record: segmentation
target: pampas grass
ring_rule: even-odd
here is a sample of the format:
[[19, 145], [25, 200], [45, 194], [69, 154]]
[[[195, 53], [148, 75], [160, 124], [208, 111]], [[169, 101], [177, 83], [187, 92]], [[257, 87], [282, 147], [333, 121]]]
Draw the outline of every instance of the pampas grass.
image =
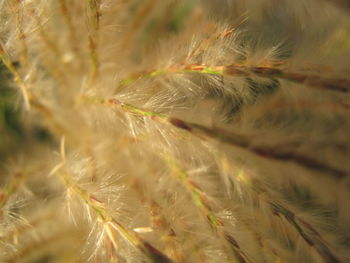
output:
[[259, 262], [304, 262], [337, 263], [350, 261], [349, 165], [350, 151], [349, 91], [350, 87], [349, 67], [350, 19], [347, 1], [304, 1], [130, 0], [43, 1], [19, 0], [0, 0], [1, 115], [0, 168], [0, 262], [218, 262], [254, 263]]

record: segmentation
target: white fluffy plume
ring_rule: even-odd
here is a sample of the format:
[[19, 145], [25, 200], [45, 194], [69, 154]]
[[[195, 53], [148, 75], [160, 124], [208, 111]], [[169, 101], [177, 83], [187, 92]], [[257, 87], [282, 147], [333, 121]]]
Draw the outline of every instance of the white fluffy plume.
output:
[[[350, 6], [346, 0], [266, 0], [165, 0], [0, 0], [0, 47], [1, 71], [7, 76], [9, 89], [17, 93], [10, 103], [21, 112], [15, 127], [14, 117], [1, 108], [0, 131], [4, 130], [4, 140], [0, 139], [0, 262], [53, 262], [210, 262], [267, 263], [271, 262], [340, 263], [350, 262], [350, 164], [350, 71]], [[19, 135], [6, 135], [4, 123], [17, 128]]]

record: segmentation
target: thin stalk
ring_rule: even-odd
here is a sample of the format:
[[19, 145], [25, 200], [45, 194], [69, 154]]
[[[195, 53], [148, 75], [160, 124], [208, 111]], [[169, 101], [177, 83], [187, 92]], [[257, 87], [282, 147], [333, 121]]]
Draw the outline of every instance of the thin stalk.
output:
[[[276, 251], [267, 244], [267, 240], [262, 236], [258, 233], [253, 230], [250, 226], [243, 221], [245, 228], [252, 232], [256, 239], [259, 245], [263, 248], [269, 249], [271, 253], [276, 259], [276, 263], [282, 263], [284, 262], [280, 257]], [[152, 220], [157, 228], [161, 227], [164, 228], [164, 225], [169, 225], [169, 223], [165, 217], [160, 214], [158, 210], [162, 208], [153, 199], [149, 201], [152, 203], [152, 212], [151, 214]], [[173, 173], [182, 183], [186, 187], [188, 184], [189, 188], [193, 187], [197, 187], [199, 191], [194, 191], [203, 194], [203, 200], [201, 203], [210, 208], [209, 204], [207, 204], [208, 199], [205, 194], [195, 183], [192, 183], [190, 178], [183, 170], [178, 173]], [[145, 196], [139, 183], [135, 181], [132, 185], [135, 190], [139, 195], [140, 199], [143, 203], [147, 204]], [[142, 141], [142, 138], [138, 137], [137, 138], [131, 137], [126, 137], [122, 139], [127, 143], [133, 143]], [[166, 160], [171, 167], [173, 164], [178, 165], [172, 158], [168, 156], [162, 155], [161, 157]], [[183, 261], [183, 255], [175, 257], [177, 261]], [[193, 200], [197, 200], [196, 197], [196, 192], [192, 196]], [[170, 232], [176, 235], [173, 229], [170, 229]], [[187, 189], [191, 194], [191, 189]], [[208, 220], [209, 220], [209, 216], [205, 216]], [[190, 180], [187, 184], [186, 179]], [[212, 223], [211, 228], [213, 229]], [[219, 223], [221, 221], [218, 219]], [[154, 212], [154, 208], [156, 209]], [[220, 224], [217, 225], [220, 226]]]
[[223, 72], [228, 75], [234, 76], [255, 75], [259, 77], [266, 78], [277, 78], [282, 79], [301, 84], [304, 84], [311, 87], [319, 89], [323, 89], [346, 93], [349, 91], [350, 84], [350, 80], [345, 78], [328, 78], [321, 75], [317, 75], [310, 73], [300, 73], [285, 71], [279, 68], [272, 67], [256, 66], [250, 67], [243, 65], [232, 64], [224, 67]]
[[19, 87], [21, 91], [24, 101], [25, 108], [28, 110], [30, 109], [30, 105], [31, 95], [29, 92], [28, 87], [24, 81], [21, 77], [16, 69], [12, 63], [8, 59], [4, 49], [3, 43], [0, 40], [0, 59], [2, 62], [8, 69], [12, 74], [14, 76], [14, 80]]
[[83, 201], [87, 204], [89, 208], [95, 212], [99, 220], [107, 231], [107, 234], [114, 246], [116, 246], [116, 242], [112, 233], [111, 234], [112, 229], [116, 230], [120, 236], [127, 240], [131, 244], [136, 247], [141, 251], [154, 262], [158, 263], [159, 262], [169, 263], [172, 262], [166, 255], [159, 251], [150, 244], [142, 239], [133, 231], [126, 228], [120, 223], [113, 218], [107, 211], [102, 202], [92, 195], [88, 193], [85, 189], [80, 188], [71, 178], [68, 173], [58, 173], [59, 178], [62, 180], [67, 189], [69, 189], [79, 197]]
[[208, 38], [204, 41], [199, 43], [196, 48], [193, 49], [187, 57], [186, 56], [185, 62], [187, 65], [186, 60], [187, 62], [190, 58], [197, 57], [203, 52], [211, 46], [214, 41], [224, 39], [230, 37], [235, 31], [235, 29], [231, 28], [233, 29], [229, 29], [214, 35], [212, 34], [210, 34]]
[[[342, 263], [332, 252], [325, 243], [323, 239], [316, 229], [313, 228], [311, 224], [300, 218], [293, 212], [287, 208], [277, 201], [278, 199], [271, 197], [269, 191], [263, 188], [262, 184], [256, 184], [247, 178], [245, 176], [243, 172], [240, 172], [238, 179], [242, 183], [249, 188], [255, 192], [260, 199], [268, 204], [271, 210], [275, 216], [281, 217], [285, 218], [290, 225], [296, 230], [304, 241], [313, 249], [318, 253], [325, 263]], [[315, 238], [312, 237], [306, 233], [304, 229], [307, 229]]]
[[22, 46], [21, 55], [21, 61], [24, 65], [28, 65], [28, 58], [29, 56], [28, 47], [25, 40], [26, 39], [26, 35], [23, 28], [23, 17], [21, 13], [20, 12], [20, 8], [21, 0], [16, 0], [16, 21], [18, 26], [17, 27], [19, 32], [18, 33], [19, 36], [18, 36]]
[[166, 245], [167, 254], [172, 256], [170, 257], [177, 262], [182, 262], [184, 259], [183, 251], [177, 246], [176, 237], [177, 236], [166, 216], [161, 212], [162, 208], [160, 204], [152, 198], [146, 196], [140, 181], [135, 181], [131, 183], [131, 186], [138, 195], [140, 200], [142, 204], [149, 207], [150, 211], [150, 221], [152, 225], [152, 229], [157, 229], [158, 233], [163, 231], [166, 232], [165, 236], [160, 238]]
[[88, 0], [89, 2], [89, 7], [92, 14], [92, 18], [93, 26], [94, 30], [99, 30], [100, 22], [100, 15], [101, 17], [100, 10], [100, 1], [102, 0]]
[[[299, 234], [306, 243], [317, 252], [326, 263], [341, 263], [341, 261], [335, 256], [324, 242], [319, 234], [311, 225], [300, 219], [291, 211], [274, 201], [270, 201], [268, 202], [273, 213], [280, 217], [284, 217], [294, 228]], [[313, 238], [307, 234], [304, 230], [304, 228], [309, 230], [311, 233], [317, 237]]]
[[346, 93], [350, 90], [350, 79], [344, 78], [334, 78], [332, 77], [328, 78], [323, 76], [310, 73], [291, 72], [272, 66], [249, 66], [241, 64], [219, 65], [215, 66], [191, 64], [185, 65], [187, 64], [161, 69], [156, 69], [137, 73], [120, 81], [117, 91], [127, 85], [131, 84], [139, 79], [148, 78], [169, 74], [193, 73], [210, 74], [210, 75], [223, 76], [245, 77], [254, 76], [270, 79], [282, 79], [301, 84], [304, 84], [313, 88], [329, 90]]
[[20, 75], [19, 73], [8, 58], [3, 48], [2, 42], [0, 40], [0, 59], [7, 68], [14, 78], [14, 82], [19, 86], [23, 96], [26, 108], [29, 110], [31, 105], [39, 112], [48, 119], [51, 123], [56, 132], [60, 134], [64, 134], [65, 130], [61, 124], [56, 120], [53, 114], [49, 108], [45, 105], [30, 91], [28, 86]]
[[238, 262], [243, 263], [250, 262], [247, 256], [241, 249], [238, 243], [234, 237], [223, 229], [224, 224], [219, 218], [213, 210], [208, 203], [208, 199], [203, 191], [192, 181], [188, 175], [176, 162], [176, 161], [168, 156], [163, 156], [163, 157], [174, 172], [174, 174], [180, 181], [184, 186], [190, 194], [195, 204], [208, 221], [210, 226], [214, 232], [218, 234], [222, 238], [229, 244], [231, 248], [235, 258]]
[[149, 257], [149, 258], [155, 262], [172, 262], [167, 256], [163, 254], [151, 245], [143, 240], [133, 231], [126, 228], [110, 216], [100, 201], [93, 196], [89, 194], [83, 189], [74, 184], [67, 175], [61, 177], [67, 186], [73, 190], [97, 215], [104, 224], [109, 225], [114, 229], [125, 239], [130, 243], [136, 247]]
[[100, 10], [100, 0], [88, 0], [91, 16], [90, 20], [92, 25], [92, 29], [89, 28], [88, 42], [89, 58], [90, 56], [91, 66], [91, 71], [90, 78], [89, 82], [92, 83], [98, 73], [99, 69], [99, 62], [97, 50], [98, 44], [98, 34], [100, 26], [100, 19], [101, 15]]
[[117, 107], [123, 111], [141, 117], [146, 117], [159, 122], [164, 123], [183, 130], [203, 140], [212, 139], [246, 150], [254, 155], [268, 159], [293, 163], [305, 168], [331, 175], [338, 180], [342, 179], [348, 176], [349, 172], [337, 168], [320, 161], [310, 156], [304, 155], [301, 153], [289, 151], [285, 151], [276, 146], [273, 148], [268, 147], [256, 146], [251, 143], [251, 136], [236, 134], [221, 128], [210, 127], [186, 121], [160, 113], [147, 111], [129, 104], [121, 102], [116, 99], [110, 99], [106, 101], [103, 100], [99, 101], [110, 106]]
[[182, 184], [190, 194], [195, 204], [201, 211], [205, 216], [209, 222], [212, 229], [217, 232], [219, 226], [222, 226], [222, 222], [215, 214], [208, 203], [208, 198], [204, 192], [200, 189], [198, 185], [193, 182], [185, 171], [177, 164], [175, 160], [168, 156], [163, 156], [163, 157], [169, 166], [174, 172], [173, 173], [176, 177]]
[[34, 17], [38, 30], [41, 40], [40, 42], [44, 43], [47, 49], [54, 54], [56, 59], [53, 64], [53, 62], [49, 61], [51, 60], [45, 56], [43, 58], [46, 68], [48, 68], [50, 72], [58, 81], [62, 82], [64, 88], [65, 87], [66, 87], [68, 82], [66, 78], [66, 76], [58, 66], [57, 62], [57, 58], [58, 58], [60, 62], [63, 56], [61, 51], [58, 45], [48, 36], [43, 27], [43, 24], [39, 17], [34, 10], [30, 10], [30, 15]]
[[91, 70], [90, 79], [90, 83], [94, 80], [97, 74], [99, 68], [99, 64], [96, 44], [97, 46], [97, 40], [94, 40], [94, 39], [91, 34], [89, 34], [88, 39], [88, 45], [89, 55], [91, 63]]
[[82, 57], [80, 54], [81, 51], [79, 46], [78, 43], [79, 43], [76, 30], [73, 23], [71, 14], [70, 13], [67, 6], [66, 0], [61, 0], [59, 1], [60, 5], [60, 10], [68, 27], [71, 41], [70, 42], [72, 48], [75, 54], [77, 55], [79, 63], [79, 68], [82, 68], [83, 66], [83, 62]]
[[56, 44], [55, 43], [55, 42], [50, 39], [44, 29], [41, 21], [39, 17], [35, 12], [34, 10], [31, 10], [31, 15], [33, 16], [37, 26], [39, 33], [40, 36], [42, 40], [42, 42], [44, 42], [50, 51], [54, 53], [57, 57], [61, 58], [62, 56], [62, 54], [60, 50]]

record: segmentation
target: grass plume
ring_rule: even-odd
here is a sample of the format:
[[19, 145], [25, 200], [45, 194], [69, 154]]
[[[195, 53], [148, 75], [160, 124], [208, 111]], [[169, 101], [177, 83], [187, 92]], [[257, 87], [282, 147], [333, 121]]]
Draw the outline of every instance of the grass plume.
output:
[[52, 0], [0, 0], [0, 262], [46, 263], [77, 262], [210, 262], [267, 263], [271, 262], [338, 263], [349, 262], [350, 218], [349, 208], [350, 140], [349, 95], [350, 15], [347, 1], [324, 0], [286, 1], [224, 0], [119, 0]]

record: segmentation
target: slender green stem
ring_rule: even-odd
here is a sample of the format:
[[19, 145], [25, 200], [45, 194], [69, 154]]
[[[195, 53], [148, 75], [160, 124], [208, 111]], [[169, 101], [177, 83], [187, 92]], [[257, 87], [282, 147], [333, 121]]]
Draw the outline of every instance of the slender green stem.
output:
[[120, 81], [117, 90], [118, 90], [134, 82], [139, 79], [149, 78], [168, 74], [191, 73], [197, 73], [214, 75], [219, 76], [231, 76], [242, 77], [255, 76], [263, 78], [274, 79], [272, 78], [282, 79], [297, 83], [304, 84], [313, 88], [330, 90], [334, 91], [347, 93], [350, 88], [350, 79], [344, 78], [328, 78], [321, 75], [317, 75], [309, 73], [291, 72], [275, 67], [269, 66], [249, 66], [242, 64], [218, 65], [214, 66], [204, 65], [189, 64], [187, 65], [181, 65], [168, 68], [152, 70], [135, 74]]
[[167, 155], [163, 155], [163, 157], [174, 172], [174, 174], [182, 183], [190, 194], [195, 204], [206, 218], [214, 232], [223, 237], [225, 241], [229, 244], [232, 251], [236, 260], [241, 263], [251, 262], [250, 261], [245, 253], [241, 249], [238, 243], [235, 238], [224, 230], [221, 228], [225, 225], [223, 223], [216, 214], [213, 210], [208, 203], [208, 197], [206, 197], [205, 193], [200, 189], [198, 185], [193, 182], [188, 175], [177, 163], [174, 159]]
[[[62, 180], [67, 188], [71, 190], [93, 210], [97, 215], [99, 219], [102, 223], [105, 228], [106, 226], [108, 231], [111, 231], [111, 228], [115, 229], [119, 234], [121, 236], [131, 244], [136, 247], [152, 260], [152, 261], [157, 263], [162, 262], [167, 263], [172, 261], [169, 258], [150, 244], [142, 239], [133, 231], [126, 228], [120, 223], [113, 218], [107, 211], [103, 203], [84, 189], [80, 188], [71, 178], [68, 174], [64, 173], [60, 173], [59, 176]], [[111, 239], [112, 243], [114, 244], [115, 240]], [[109, 234], [109, 238], [113, 237]]]
[[174, 174], [182, 183], [191, 195], [194, 202], [197, 207], [201, 210], [208, 220], [213, 230], [217, 231], [219, 226], [222, 226], [222, 222], [215, 214], [208, 203], [208, 199], [203, 191], [199, 187], [198, 185], [193, 182], [187, 174], [176, 162], [176, 161], [169, 156], [163, 156], [163, 157], [174, 172]]

